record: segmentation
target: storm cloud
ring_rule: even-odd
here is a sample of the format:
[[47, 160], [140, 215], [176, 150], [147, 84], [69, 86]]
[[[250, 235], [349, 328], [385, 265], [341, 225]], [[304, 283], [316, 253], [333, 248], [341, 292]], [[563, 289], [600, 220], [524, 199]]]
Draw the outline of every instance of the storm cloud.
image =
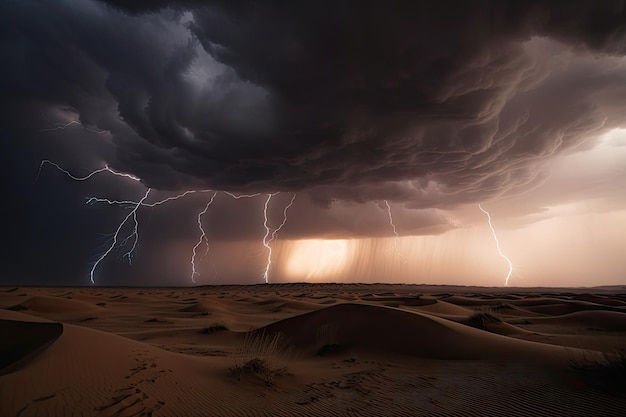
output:
[[[626, 6], [624, 1], [299, 1], [208, 1], [35, 0], [0, 2], [0, 135], [2, 150], [2, 190], [9, 216], [11, 275], [39, 277], [51, 270], [77, 283], [108, 241], [100, 236], [115, 230], [128, 208], [84, 203], [89, 196], [135, 201], [151, 186], [151, 202], [187, 190], [205, 190], [157, 209], [140, 209], [141, 248], [156, 256], [143, 256], [131, 272], [113, 259], [103, 267], [120, 283], [132, 275], [182, 275], [198, 235], [197, 216], [214, 190], [251, 194], [280, 192], [268, 205], [269, 225], [281, 223], [284, 206], [298, 193], [287, 222], [276, 243], [276, 258], [297, 250], [297, 239], [362, 239], [395, 238], [386, 207], [390, 204], [399, 236], [418, 239], [403, 245], [421, 251], [431, 246], [422, 237], [438, 235], [442, 258], [448, 241], [462, 249], [470, 228], [486, 220], [475, 204], [482, 203], [495, 211], [500, 227], [541, 230], [541, 221], [567, 217], [576, 225], [588, 204], [595, 212], [620, 217], [624, 207], [624, 133], [614, 129], [626, 127]], [[240, 277], [256, 274], [265, 259], [257, 255], [264, 234], [263, 211], [267, 196], [235, 200], [221, 192], [203, 220], [215, 253], [251, 253], [240, 270], [216, 268], [215, 276], [230, 271]], [[79, 177], [106, 165], [139, 178], [142, 184], [103, 174], [77, 186], [47, 164], [33, 185], [41, 159], [50, 159]], [[168, 268], [153, 262], [171, 257]], [[38, 254], [39, 264], [31, 263], [31, 252]]]
[[479, 201], [532, 186], [542, 178], [541, 164], [550, 157], [576, 148], [609, 128], [625, 125], [626, 73], [622, 57], [626, 51], [626, 10], [623, 2], [395, 2], [390, 5], [379, 2], [149, 2], [124, 8], [124, 3], [61, 2], [5, 2], [2, 15], [2, 54], [6, 63], [0, 71], [4, 108], [10, 110], [12, 96], [28, 97], [37, 116], [60, 106], [74, 113], [83, 125], [109, 132], [112, 137], [89, 155], [77, 154], [73, 159], [98, 158], [119, 170], [136, 175], [148, 186], [164, 190], [203, 188], [258, 192], [310, 190], [321, 205], [335, 199], [362, 201], [386, 199], [408, 203], [415, 208], [444, 207]]

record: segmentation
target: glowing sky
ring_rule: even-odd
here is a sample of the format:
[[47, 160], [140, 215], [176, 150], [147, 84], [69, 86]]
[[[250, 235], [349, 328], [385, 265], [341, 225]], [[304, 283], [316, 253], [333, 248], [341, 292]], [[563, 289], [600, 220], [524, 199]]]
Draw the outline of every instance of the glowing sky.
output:
[[[306, 281], [435, 283], [503, 286], [510, 265], [498, 250], [480, 204], [490, 213], [503, 253], [515, 265], [509, 286], [588, 286], [626, 283], [626, 5], [622, 1], [542, 1], [330, 2], [319, 1], [273, 2], [65, 0], [53, 1], [4, 1], [0, 5], [0, 122], [5, 240], [1, 284], [89, 285], [89, 273], [95, 265], [94, 280], [101, 285], [192, 285], [192, 275], [198, 284], [262, 283], [271, 247], [270, 282]], [[136, 216], [138, 236], [131, 266], [123, 257], [133, 245], [134, 236], [103, 259], [122, 220]], [[155, 207], [85, 203], [91, 197], [153, 203], [189, 190], [201, 191]], [[103, 172], [79, 183], [48, 163], [34, 182], [42, 160], [50, 160], [78, 178], [105, 167], [133, 178]], [[232, 195], [260, 193], [255, 197], [235, 199]], [[129, 222], [120, 241], [133, 231]]]

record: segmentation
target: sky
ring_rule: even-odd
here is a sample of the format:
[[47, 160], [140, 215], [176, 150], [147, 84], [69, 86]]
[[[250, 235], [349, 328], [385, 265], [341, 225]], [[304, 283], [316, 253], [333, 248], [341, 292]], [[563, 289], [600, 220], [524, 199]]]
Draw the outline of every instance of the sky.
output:
[[266, 282], [378, 282], [505, 286], [592, 286], [626, 284], [626, 2], [622, 1], [263, 1], [6, 0], [0, 3], [0, 127], [4, 238], [0, 285], [151, 285], [258, 284]]

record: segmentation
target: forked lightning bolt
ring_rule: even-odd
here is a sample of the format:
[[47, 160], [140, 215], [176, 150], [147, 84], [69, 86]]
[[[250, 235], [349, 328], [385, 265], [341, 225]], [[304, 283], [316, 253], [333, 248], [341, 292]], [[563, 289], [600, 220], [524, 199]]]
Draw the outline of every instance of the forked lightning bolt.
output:
[[[136, 248], [138, 240], [138, 228], [137, 211], [148, 197], [151, 189], [147, 188], [144, 196], [137, 202], [128, 202], [133, 204], [133, 208], [121, 222], [113, 235], [112, 245], [101, 255], [93, 265], [90, 271], [90, 282], [95, 283], [94, 275], [98, 265], [104, 260], [117, 244], [121, 230], [128, 220], [132, 218], [134, 223], [133, 232], [121, 241], [120, 246], [125, 246], [131, 238], [133, 243], [129, 250], [123, 256], [128, 258], [129, 263], [132, 263], [132, 255]], [[39, 178], [42, 169], [45, 164], [49, 164], [65, 174], [72, 179], [76, 181], [85, 181], [97, 174], [107, 172], [117, 176], [124, 177], [136, 181], [140, 181], [140, 179], [130, 174], [116, 171], [112, 169], [107, 165], [104, 167], [93, 171], [82, 177], [78, 177], [72, 174], [67, 170], [55, 163], [49, 160], [43, 160], [40, 165], [35, 181]]]
[[478, 206], [481, 211], [486, 214], [488, 219], [488, 223], [490, 228], [498, 250], [500, 256], [508, 262], [509, 266], [509, 270], [507, 275], [505, 279], [505, 286], [508, 286], [509, 279], [513, 272], [513, 264], [507, 256], [502, 252], [499, 241], [496, 234], [494, 227], [493, 227], [490, 214], [479, 204]]
[[274, 240], [275, 239], [277, 234], [285, 225], [287, 221], [287, 213], [289, 209], [293, 204], [295, 200], [296, 196], [295, 192], [290, 201], [285, 207], [283, 210], [283, 220], [281, 224], [273, 231], [272, 236], [270, 240], [270, 242]]
[[263, 245], [267, 250], [267, 256], [266, 267], [263, 276], [267, 284], [269, 281], [269, 270], [271, 266], [272, 250], [271, 246], [269, 244], [270, 240], [269, 240], [271, 233], [270, 229], [268, 225], [268, 216], [267, 212], [269, 203], [271, 199], [275, 194], [267, 194], [267, 198], [265, 202], [263, 211], [264, 217], [264, 226], [266, 231], [263, 240]]
[[42, 115], [46, 120], [52, 127], [39, 130], [41, 132], [64, 130], [69, 127], [74, 125], [81, 126], [91, 133], [102, 134], [109, 132], [106, 130], [102, 130], [87, 126], [83, 125], [79, 120], [72, 120], [66, 123], [57, 122], [53, 122], [50, 120], [42, 113]]
[[[152, 208], [163, 204], [172, 201], [177, 200], [186, 196], [190, 194], [196, 193], [200, 193], [211, 192], [215, 190], [189, 190], [175, 196], [170, 197], [151, 203], [143, 203], [141, 207], [147, 207]], [[111, 205], [129, 206], [133, 206], [137, 204], [137, 201], [131, 200], [111, 200], [107, 198], [95, 197], [88, 197], [86, 203], [86, 204], [105, 203]]]
[[248, 198], [256, 197], [257, 196], [261, 195], [261, 193], [247, 194], [237, 194], [239, 195], [226, 191], [223, 192], [235, 199]]
[[[197, 270], [197, 264], [205, 258], [209, 249], [208, 239], [201, 223], [201, 217], [206, 213], [213, 202], [218, 192], [211, 190], [189, 190], [180, 194], [151, 203], [139, 202], [131, 200], [111, 200], [107, 198], [93, 197], [88, 197], [86, 204], [105, 203], [110, 205], [129, 206], [134, 207], [136, 206], [152, 208], [166, 203], [172, 201], [180, 199], [190, 194], [196, 193], [215, 192], [205, 207], [197, 216], [197, 223], [201, 234], [199, 239], [193, 248], [191, 260], [191, 280], [195, 284], [195, 277], [201, 275]], [[204, 242], [206, 249], [198, 262], [196, 262], [197, 250]], [[131, 236], [128, 236], [122, 243], [122, 247]], [[137, 225], [135, 216], [135, 224]]]
[[217, 194], [217, 190], [211, 198], [207, 203], [205, 207], [202, 211], [198, 213], [197, 217], [197, 221], [198, 227], [201, 233], [198, 241], [193, 249], [191, 260], [191, 264], [192, 268], [191, 277], [192, 282], [195, 283], [195, 276], [201, 275], [197, 271], [196, 258], [198, 249], [204, 242], [205, 250], [198, 263], [202, 261], [206, 256], [209, 250], [209, 245], [207, 236], [205, 231], [202, 225], [202, 216], [206, 213], [213, 202]]
[[[141, 205], [148, 197], [151, 190], [148, 187], [145, 194], [131, 211], [123, 220], [118, 227], [113, 236], [112, 242], [110, 246], [98, 259], [94, 264], [91, 269], [90, 274], [90, 279], [93, 285], [95, 283], [94, 276], [96, 269], [99, 264], [114, 248], [117, 244], [117, 242], [121, 229], [131, 216], [134, 217], [137, 211]], [[130, 254], [135, 248], [138, 237], [137, 232], [137, 221], [135, 216], [135, 226], [133, 234], [135, 237], [135, 242], [132, 248], [127, 254], [130, 260]]]
[[263, 215], [264, 213], [264, 226], [266, 231], [263, 240], [263, 245], [267, 251], [267, 258], [265, 270], [263, 276], [266, 283], [269, 283], [269, 273], [272, 263], [272, 248], [270, 244], [276, 237], [278, 232], [283, 228], [287, 221], [287, 211], [293, 204], [297, 194], [294, 194], [290, 202], [285, 207], [283, 211], [283, 221], [279, 226], [272, 231], [268, 224], [268, 207], [272, 197], [279, 193], [269, 193], [264, 205]]
[[72, 179], [76, 181], [84, 181], [89, 179], [95, 175], [104, 172], [108, 172], [114, 175], [131, 179], [135, 181], [140, 181], [140, 179], [130, 174], [125, 173], [116, 171], [111, 168], [107, 165], [102, 168], [93, 171], [86, 175], [87, 176], [79, 177], [75, 176], [57, 164], [49, 160], [43, 160], [40, 165], [36, 176], [35, 181], [37, 181], [41, 173], [42, 169], [45, 164], [49, 164], [53, 166], [65, 174]]
[[[132, 200], [115, 200], [99, 197], [88, 197], [86, 204], [103, 203], [114, 205], [125, 206], [131, 209], [118, 226], [113, 236], [111, 244], [105, 252], [93, 264], [89, 274], [91, 283], [95, 283], [94, 275], [99, 265], [113, 250], [117, 246], [123, 247], [132, 239], [132, 244], [130, 248], [123, 256], [128, 258], [130, 264], [133, 254], [136, 250], [139, 238], [139, 225], [137, 215], [138, 210], [143, 207], [152, 208], [184, 197], [193, 193], [214, 192], [204, 209], [197, 214], [197, 222], [200, 236], [192, 251], [191, 262], [191, 279], [195, 284], [195, 277], [200, 275], [197, 269], [198, 265], [207, 254], [209, 249], [208, 238], [202, 224], [202, 217], [206, 213], [219, 192], [211, 190], [189, 190], [177, 195], [154, 202], [146, 203], [152, 189], [147, 187], [145, 195], [138, 201]], [[283, 210], [283, 219], [280, 225], [273, 229], [268, 225], [268, 208], [272, 197], [279, 193], [269, 193], [265, 202], [263, 211], [265, 232], [263, 239], [263, 245], [267, 250], [268, 256], [263, 276], [267, 284], [269, 280], [269, 273], [272, 262], [272, 248], [270, 244], [276, 238], [278, 233], [286, 224], [288, 211], [295, 201], [296, 195], [295, 193]], [[44, 165], [49, 164], [65, 174], [70, 178], [76, 181], [86, 181], [97, 174], [107, 172], [114, 175], [140, 182], [140, 178], [127, 173], [117, 171], [106, 165], [102, 168], [97, 169], [82, 177], [74, 175], [59, 165], [49, 160], [43, 160], [40, 164], [35, 181], [39, 178]], [[224, 190], [224, 193], [235, 199], [250, 198], [261, 195], [260, 193], [248, 194], [235, 194]], [[124, 227], [132, 218], [133, 226], [132, 233], [122, 239], [120, 235]], [[198, 249], [204, 244], [205, 246], [204, 254], [198, 258]], [[76, 123], [71, 123], [56, 128], [61, 129]]]
[[[189, 194], [199, 192], [207, 192], [211, 190], [194, 190], [186, 191], [181, 194], [152, 203], [145, 202], [150, 193], [151, 189], [147, 188], [144, 196], [139, 201], [125, 200], [112, 200], [105, 198], [91, 197], [87, 200], [87, 204], [99, 202], [115, 205], [128, 206], [132, 209], [121, 222], [113, 235], [112, 243], [109, 247], [97, 260], [93, 265], [89, 274], [91, 283], [95, 283], [94, 275], [98, 266], [110, 253], [119, 243], [120, 248], [124, 246], [133, 238], [133, 243], [130, 248], [123, 256], [128, 258], [130, 264], [132, 261], [132, 256], [137, 246], [139, 238], [137, 212], [140, 207], [154, 207], [184, 197]], [[95, 170], [84, 176], [80, 177], [74, 175], [59, 165], [49, 160], [43, 160], [40, 164], [36, 179], [37, 180], [40, 175], [42, 169], [45, 164], [51, 165], [75, 181], [85, 181], [97, 174], [105, 172], [136, 181], [140, 181], [140, 179], [130, 174], [116, 171], [105, 165], [105, 167]], [[131, 218], [134, 224], [133, 231], [120, 242], [120, 234], [124, 226]], [[194, 249], [194, 256], [197, 249], [197, 245]], [[211, 199], [211, 203], [215, 196]]]

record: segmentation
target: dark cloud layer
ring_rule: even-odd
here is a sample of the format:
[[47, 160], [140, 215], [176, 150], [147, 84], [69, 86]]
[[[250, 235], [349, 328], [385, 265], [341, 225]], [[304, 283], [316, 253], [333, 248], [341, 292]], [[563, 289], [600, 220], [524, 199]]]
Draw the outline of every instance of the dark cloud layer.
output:
[[[3, 111], [10, 113], [14, 97], [28, 98], [33, 122], [47, 109], [64, 106], [72, 110], [84, 125], [110, 132], [111, 138], [88, 156], [140, 177], [146, 185], [162, 189], [206, 188], [257, 191], [295, 191], [312, 188], [312, 195], [324, 204], [335, 198], [363, 201], [387, 198], [411, 203], [414, 207], [445, 207], [482, 200], [535, 183], [545, 159], [578, 146], [593, 133], [625, 123], [626, 79], [623, 69], [599, 65], [592, 57], [615, 61], [626, 53], [626, 9], [623, 2], [503, 2], [280, 2], [116, 2], [101, 3], [64, 1], [56, 2], [5, 2], [0, 20], [4, 64], [0, 72]], [[75, 159], [84, 160], [89, 152], [70, 150]]]
[[[207, 188], [249, 193], [286, 191], [274, 197], [268, 209], [269, 225], [280, 225], [283, 209], [295, 191], [299, 193], [279, 239], [393, 236], [384, 199], [391, 204], [400, 235], [438, 234], [485, 219], [474, 204], [483, 201], [497, 212], [500, 221], [511, 213], [555, 214], [545, 207], [578, 200], [603, 198], [623, 207], [623, 182], [617, 173], [605, 173], [606, 155], [621, 156], [594, 138], [613, 127], [626, 127], [626, 7], [623, 1], [336, 1], [232, 1], [12, 0], [0, 2], [0, 136], [2, 180], [8, 231], [4, 282], [46, 283], [51, 275], [57, 284], [82, 282], [127, 210], [106, 205], [84, 205], [90, 195], [133, 200], [146, 193], [141, 184], [104, 174], [78, 185], [48, 165], [33, 184], [41, 159], [50, 159], [80, 176], [106, 164], [139, 177], [145, 185], [162, 190], [150, 196], [156, 201], [171, 191]], [[178, 202], [139, 211], [141, 250], [133, 267], [118, 261], [122, 254], [114, 251], [103, 265], [109, 283], [125, 283], [131, 276], [185, 276], [191, 248], [198, 237], [197, 218], [211, 194], [199, 193]], [[252, 254], [238, 263], [248, 265], [253, 276], [262, 268], [263, 208], [266, 196], [236, 201], [221, 192], [203, 220], [214, 250], [240, 257], [246, 243]], [[547, 168], [557, 168], [550, 180]]]

